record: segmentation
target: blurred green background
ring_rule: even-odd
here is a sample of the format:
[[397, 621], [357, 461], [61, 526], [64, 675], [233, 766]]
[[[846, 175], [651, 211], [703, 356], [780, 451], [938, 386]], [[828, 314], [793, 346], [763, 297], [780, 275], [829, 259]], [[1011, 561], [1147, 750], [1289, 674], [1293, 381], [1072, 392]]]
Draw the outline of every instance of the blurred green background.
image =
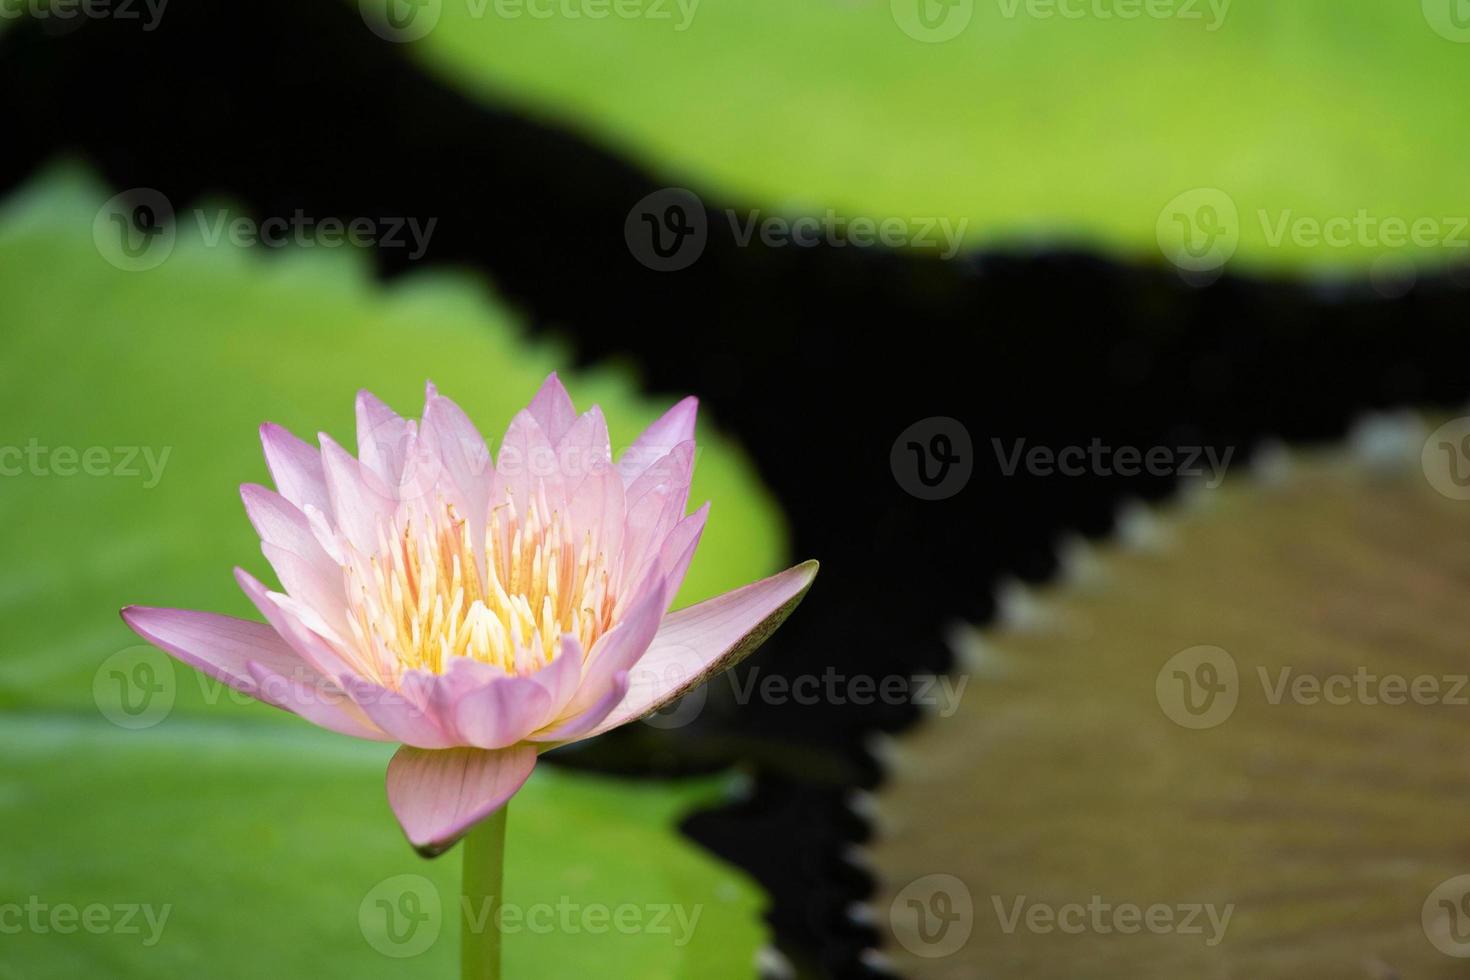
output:
[[1365, 210], [1380, 219], [1456, 219], [1467, 212], [1464, 166], [1470, 147], [1470, 105], [1455, 96], [1470, 78], [1470, 33], [1451, 19], [1461, 0], [1152, 0], [1148, 8], [1136, 0], [959, 0], [937, 42], [918, 41], [899, 26], [914, 23], [913, 0], [700, 0], [686, 19], [674, 0], [659, 5], [669, 19], [502, 16], [493, 1], [444, 0], [437, 27], [416, 43], [415, 55], [446, 78], [489, 99], [531, 107], [656, 167], [671, 180], [746, 205], [786, 212], [965, 220], [970, 244], [1067, 240], [1156, 261], [1159, 215], [1176, 196], [1197, 188], [1219, 188], [1239, 211], [1240, 262], [1254, 268], [1360, 265], [1394, 251], [1434, 266], [1462, 256], [1470, 235], [1461, 228], [1458, 246], [1391, 248], [1356, 235], [1344, 248], [1271, 241], [1284, 212], [1321, 221]]

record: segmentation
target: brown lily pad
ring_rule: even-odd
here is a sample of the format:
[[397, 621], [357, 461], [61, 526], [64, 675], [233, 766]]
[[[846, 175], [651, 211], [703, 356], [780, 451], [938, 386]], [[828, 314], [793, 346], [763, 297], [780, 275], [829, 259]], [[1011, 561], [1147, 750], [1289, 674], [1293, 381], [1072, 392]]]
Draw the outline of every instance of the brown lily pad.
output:
[[1437, 493], [1415, 461], [1391, 474], [1337, 456], [1298, 461], [1285, 481], [1238, 480], [1171, 511], [1152, 548], [1103, 547], [1083, 574], [1036, 594], [1033, 613], [983, 634], [958, 709], [902, 739], [880, 801], [880, 833], [873, 852], [882, 884], [874, 906], [896, 969], [914, 978], [1418, 978], [1470, 974], [1470, 890], [1470, 847], [1470, 504]]

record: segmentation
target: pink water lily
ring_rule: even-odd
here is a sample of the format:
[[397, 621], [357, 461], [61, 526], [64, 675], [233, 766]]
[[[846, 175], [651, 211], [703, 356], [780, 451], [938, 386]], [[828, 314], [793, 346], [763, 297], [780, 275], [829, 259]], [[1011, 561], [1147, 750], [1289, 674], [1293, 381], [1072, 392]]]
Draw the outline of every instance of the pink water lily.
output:
[[402, 744], [387, 768], [387, 799], [411, 843], [428, 855], [440, 853], [520, 790], [543, 750], [596, 735], [644, 716], [751, 652], [797, 605], [817, 573], [814, 561], [670, 614], [669, 609], [700, 539], [710, 506], [686, 514], [695, 450], [696, 399], [688, 398], [671, 408], [614, 461], [604, 418], [596, 405], [580, 416], [554, 373], [510, 424], [493, 464], [486, 443], [460, 408], [429, 385], [422, 420], [405, 420], [366, 391], [357, 396], [358, 456], [321, 434], [319, 450], [270, 423], [260, 431], [276, 490], [245, 484], [243, 502], [283, 590], [276, 592], [239, 568], [236, 577], [266, 623], [195, 611], [130, 606], [121, 615], [146, 640], [229, 686], [337, 733]]

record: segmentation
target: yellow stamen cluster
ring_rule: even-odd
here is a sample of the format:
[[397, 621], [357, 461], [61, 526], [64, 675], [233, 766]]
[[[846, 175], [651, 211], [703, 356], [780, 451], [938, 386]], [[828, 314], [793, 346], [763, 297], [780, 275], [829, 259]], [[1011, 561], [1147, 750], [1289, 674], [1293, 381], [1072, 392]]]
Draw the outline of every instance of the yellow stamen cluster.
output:
[[610, 594], [608, 559], [587, 531], [578, 542], [564, 515], [550, 509], [543, 498], [518, 509], [514, 501], [492, 508], [481, 547], [476, 549], [470, 524], [446, 503], [404, 522], [402, 527], [380, 527], [378, 553], [355, 557], [346, 568], [349, 603], [348, 623], [357, 644], [380, 681], [391, 683], [406, 670], [420, 669], [442, 674], [454, 657], [470, 657], [516, 674], [538, 670], [558, 655], [563, 635], [576, 635], [585, 654], [611, 625], [614, 597]]

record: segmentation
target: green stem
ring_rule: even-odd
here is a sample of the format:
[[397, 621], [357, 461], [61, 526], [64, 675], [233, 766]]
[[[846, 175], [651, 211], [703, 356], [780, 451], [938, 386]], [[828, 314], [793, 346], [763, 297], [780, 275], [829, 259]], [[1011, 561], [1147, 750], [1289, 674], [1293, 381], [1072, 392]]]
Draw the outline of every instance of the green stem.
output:
[[461, 980], [499, 980], [501, 973], [499, 911], [502, 901], [503, 860], [508, 804], [475, 826], [463, 841], [463, 863], [461, 917]]

